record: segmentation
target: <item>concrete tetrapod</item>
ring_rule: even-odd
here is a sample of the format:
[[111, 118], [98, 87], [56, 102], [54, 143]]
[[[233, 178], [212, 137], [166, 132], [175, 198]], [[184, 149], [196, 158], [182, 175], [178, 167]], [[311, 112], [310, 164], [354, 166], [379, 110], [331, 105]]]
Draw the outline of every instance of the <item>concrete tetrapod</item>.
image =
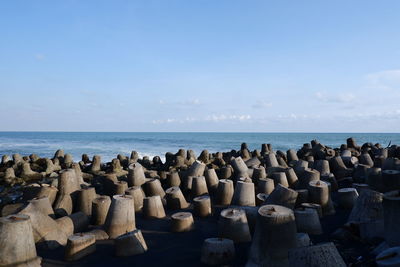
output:
[[182, 192], [178, 186], [176, 186], [174, 187], [168, 188], [166, 191], [166, 200], [168, 209], [175, 210], [188, 208], [189, 204], [186, 200]]
[[189, 212], [178, 212], [171, 215], [171, 231], [174, 232], [185, 232], [190, 231], [192, 230], [194, 226], [194, 222], [192, 214]]
[[206, 180], [204, 176], [198, 176], [192, 178], [191, 197], [194, 198], [199, 196], [208, 194], [208, 190]]
[[265, 203], [266, 204], [272, 204], [279, 205], [292, 209], [296, 206], [295, 205], [297, 198], [298, 194], [296, 191], [289, 188], [285, 187], [280, 184], [278, 184], [275, 188], [273, 192], [269, 195]]
[[201, 262], [208, 265], [225, 265], [230, 263], [235, 257], [235, 250], [233, 241], [229, 239], [221, 238], [206, 238], [202, 246], [201, 253]]
[[219, 205], [230, 205], [231, 203], [234, 192], [233, 181], [228, 179], [221, 179], [220, 181], [219, 179], [218, 189], [217, 187], [216, 204]]
[[0, 266], [27, 266], [37, 267], [41, 266], [41, 258], [37, 256], [31, 223], [30, 219], [28, 215], [10, 215], [5, 217], [0, 217]]
[[187, 172], [187, 176], [203, 176], [206, 166], [205, 164], [197, 160], [189, 167], [189, 168]]
[[51, 205], [50, 201], [48, 197], [38, 197], [36, 198], [31, 199], [33, 200], [28, 201], [33, 207], [33, 209], [35, 209], [46, 215], [50, 216], [50, 217], [54, 218], [54, 211]]
[[111, 204], [111, 200], [110, 197], [104, 195], [94, 199], [92, 202], [92, 214], [91, 221], [93, 225], [102, 225], [104, 224]]
[[75, 261], [80, 259], [96, 251], [96, 240], [94, 235], [90, 234], [83, 233], [79, 233], [77, 234], [71, 235], [68, 239], [68, 241], [65, 250], [64, 258], [68, 261]]
[[200, 196], [193, 199], [193, 211], [195, 216], [202, 217], [206, 217], [210, 215], [211, 213], [211, 201], [209, 196], [205, 195], [201, 196]]
[[238, 158], [234, 158], [231, 162], [231, 164], [234, 170], [234, 174], [236, 178], [244, 177], [249, 178], [248, 172], [248, 168], [247, 166], [241, 157], [236, 157]]
[[134, 230], [136, 228], [135, 219], [135, 215], [134, 202], [132, 197], [127, 195], [116, 195], [113, 196], [111, 205], [108, 212], [104, 226], [105, 229], [110, 238], [113, 239], [121, 235]]
[[58, 179], [58, 195], [54, 205], [54, 209], [55, 211], [59, 210], [66, 213], [68, 215], [72, 213], [76, 197], [76, 192], [81, 189], [76, 173], [74, 169], [68, 169], [60, 171], [60, 175]]
[[299, 183], [297, 175], [294, 170], [293, 168], [286, 168], [285, 171], [286, 177], [290, 188], [297, 188]]
[[229, 208], [221, 211], [220, 217], [218, 223], [218, 235], [219, 237], [231, 239], [235, 243], [247, 242], [251, 242], [251, 236], [249, 228], [245, 211], [241, 209]]
[[274, 180], [273, 180], [269, 178], [262, 178], [258, 180], [257, 191], [259, 193], [269, 194], [275, 189]]
[[142, 186], [131, 186], [133, 187], [129, 187], [125, 192], [126, 195], [129, 195], [133, 197], [134, 201], [135, 208], [135, 212], [137, 212], [141, 210], [143, 206], [143, 200], [145, 196], [145, 194], [141, 187]]
[[320, 179], [320, 175], [319, 171], [312, 169], [308, 169], [308, 168], [304, 170], [302, 174], [299, 178], [299, 189], [308, 189], [309, 183], [313, 181], [319, 181]]
[[319, 216], [316, 210], [315, 209], [307, 208], [300, 208], [294, 210], [294, 213], [296, 221], [297, 231], [300, 232], [306, 233], [312, 235], [318, 235], [322, 234], [322, 228], [320, 222]]
[[208, 190], [212, 196], [213, 195], [217, 192], [216, 191], [218, 186], [219, 180], [217, 175], [215, 171], [215, 169], [207, 169], [205, 172], [205, 178], [207, 185]]
[[289, 187], [289, 185], [285, 172], [275, 172], [273, 173], [272, 174], [272, 178], [274, 181], [275, 187], [277, 184], [281, 184], [282, 186]]
[[113, 195], [121, 195], [125, 194], [125, 192], [128, 188], [128, 183], [124, 181], [118, 181], [113, 184], [112, 196]]
[[341, 208], [346, 209], [352, 209], [359, 195], [356, 189], [354, 188], [343, 188], [338, 190], [338, 203]]
[[92, 201], [97, 197], [96, 192], [94, 187], [89, 187], [78, 190], [77, 195], [77, 201], [75, 211], [81, 211], [87, 215], [90, 216], [92, 215]]
[[320, 204], [324, 215], [331, 215], [335, 213], [335, 210], [330, 195], [329, 188], [327, 183], [323, 181], [311, 181], [308, 188], [309, 192], [309, 198], [312, 203]]
[[165, 192], [161, 185], [161, 184], [160, 180], [154, 178], [147, 181], [144, 185], [145, 191], [147, 196], [154, 196], [159, 195], [162, 199], [165, 195]]
[[165, 212], [160, 196], [156, 195], [158, 196], [146, 197], [144, 199], [143, 207], [142, 211], [145, 218], [163, 218], [166, 216]]
[[253, 266], [254, 264], [262, 266], [288, 266], [288, 252], [290, 248], [295, 248], [297, 243], [296, 236], [296, 226], [295, 217], [293, 211], [285, 207], [277, 205], [265, 205], [260, 207], [258, 211], [256, 227], [250, 251], [249, 260], [246, 266]]
[[167, 174], [166, 182], [168, 187], [180, 186], [181, 182], [181, 180], [178, 172], [174, 170]]
[[239, 181], [236, 183], [236, 187], [233, 195], [232, 202], [233, 205], [246, 206], [255, 206], [255, 194], [254, 183], [250, 182]]
[[[33, 236], [36, 243], [41, 243], [41, 245], [51, 249], [59, 246], [60, 245], [65, 245], [67, 241], [67, 237], [62, 230], [58, 225], [56, 221], [49, 216], [40, 209], [36, 208], [35, 203], [29, 203], [26, 207], [19, 212], [19, 214], [24, 214], [30, 217], [31, 224], [33, 231]], [[44, 199], [48, 201], [47, 197]]]
[[118, 237], [114, 240], [115, 248], [115, 255], [118, 257], [124, 257], [136, 255], [145, 253], [148, 249], [147, 245], [143, 237], [141, 230], [136, 229], [135, 231], [129, 232]]
[[364, 221], [368, 221], [383, 220], [383, 208], [382, 203], [383, 197], [382, 193], [376, 191], [370, 190], [363, 190], [357, 200], [349, 216], [348, 221], [354, 223], [359, 223]]
[[383, 201], [384, 223], [384, 236], [386, 241], [391, 247], [400, 245], [400, 231], [399, 227], [400, 221], [400, 190], [395, 190], [397, 191], [392, 191], [388, 192], [383, 195]]
[[143, 168], [141, 164], [136, 162], [131, 164], [128, 167], [128, 173], [127, 178], [129, 187], [134, 186], [140, 186], [145, 183], [145, 176]]
[[318, 266], [331, 267], [345, 267], [347, 266], [337, 250], [335, 245], [331, 242], [327, 243], [320, 244], [304, 247], [296, 248], [289, 250], [289, 266], [304, 267]]
[[320, 219], [321, 217], [322, 219], [323, 215], [321, 205], [314, 203], [302, 203], [300, 207], [303, 208], [308, 209], [312, 209], [316, 210], [317, 213]]

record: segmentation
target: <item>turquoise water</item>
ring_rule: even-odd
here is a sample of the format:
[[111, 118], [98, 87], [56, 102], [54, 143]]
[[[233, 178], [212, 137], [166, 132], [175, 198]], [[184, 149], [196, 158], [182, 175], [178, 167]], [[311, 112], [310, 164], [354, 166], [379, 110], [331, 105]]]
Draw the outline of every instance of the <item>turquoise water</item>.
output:
[[192, 149], [198, 154], [205, 148], [210, 152], [223, 151], [229, 151], [233, 149], [239, 149], [242, 142], [246, 142], [251, 150], [260, 149], [262, 143], [271, 143], [274, 149], [286, 151], [290, 148], [298, 149], [305, 143], [315, 139], [328, 146], [337, 147], [346, 142], [347, 137], [355, 137], [359, 145], [366, 142], [380, 143], [386, 147], [390, 141], [394, 144], [400, 144], [400, 134], [376, 133], [256, 133], [163, 133], [93, 132], [0, 132], [0, 155], [18, 153], [25, 155], [35, 153], [43, 157], [52, 157], [57, 149], [62, 149], [73, 156], [74, 160], [80, 160], [82, 154], [86, 153], [90, 156], [96, 154], [101, 155], [104, 161], [109, 161], [119, 153], [129, 155], [132, 150], [138, 151], [141, 156], [151, 156], [159, 155], [163, 159], [166, 152], [176, 152], [179, 148]]

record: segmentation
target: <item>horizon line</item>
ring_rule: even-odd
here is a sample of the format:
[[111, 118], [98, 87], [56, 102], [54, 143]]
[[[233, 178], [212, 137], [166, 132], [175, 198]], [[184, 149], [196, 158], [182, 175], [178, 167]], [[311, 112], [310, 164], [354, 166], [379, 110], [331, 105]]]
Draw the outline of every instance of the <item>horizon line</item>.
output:
[[241, 133], [246, 133], [250, 134], [254, 133], [261, 134], [271, 134], [275, 133], [294, 134], [400, 134], [400, 132], [342, 132], [338, 132], [334, 131], [330, 132], [317, 132], [295, 131], [291, 132], [283, 131], [272, 131], [268, 132], [258, 131], [230, 131], [226, 132], [220, 131], [76, 131], [50, 130], [40, 130], [36, 131], [24, 130], [23, 131], [17, 130], [5, 130], [7, 131], [0, 130], [0, 133], [221, 133], [228, 134], [232, 133], [236, 134]]

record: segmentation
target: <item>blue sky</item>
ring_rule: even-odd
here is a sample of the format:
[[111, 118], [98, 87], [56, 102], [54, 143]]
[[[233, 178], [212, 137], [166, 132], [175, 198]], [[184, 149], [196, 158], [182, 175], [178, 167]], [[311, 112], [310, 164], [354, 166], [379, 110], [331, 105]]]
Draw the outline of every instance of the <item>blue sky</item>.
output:
[[394, 1], [184, 1], [0, 1], [0, 111], [2, 115], [0, 130], [87, 131], [201, 131], [298, 132], [400, 132], [400, 1]]

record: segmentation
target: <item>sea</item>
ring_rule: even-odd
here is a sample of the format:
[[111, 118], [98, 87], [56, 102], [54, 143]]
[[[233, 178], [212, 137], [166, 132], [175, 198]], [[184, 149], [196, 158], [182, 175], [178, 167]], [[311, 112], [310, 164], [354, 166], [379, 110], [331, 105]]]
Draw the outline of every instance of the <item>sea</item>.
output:
[[79, 161], [84, 153], [90, 156], [100, 155], [103, 162], [112, 160], [119, 154], [129, 155], [134, 150], [138, 152], [141, 157], [146, 156], [152, 157], [159, 156], [164, 160], [166, 152], [177, 152], [179, 148], [192, 149], [198, 156], [204, 148], [211, 152], [223, 152], [240, 149], [241, 143], [246, 142], [250, 150], [261, 149], [262, 143], [271, 143], [274, 150], [300, 149], [303, 144], [315, 139], [330, 147], [337, 147], [346, 142], [347, 137], [354, 137], [359, 145], [366, 142], [379, 143], [384, 147], [390, 144], [400, 144], [400, 133], [256, 133], [188, 132], [70, 132], [0, 132], [0, 156], [18, 153], [24, 156], [34, 153], [42, 157], [52, 157], [57, 149], [62, 149], [73, 156], [74, 161]]

